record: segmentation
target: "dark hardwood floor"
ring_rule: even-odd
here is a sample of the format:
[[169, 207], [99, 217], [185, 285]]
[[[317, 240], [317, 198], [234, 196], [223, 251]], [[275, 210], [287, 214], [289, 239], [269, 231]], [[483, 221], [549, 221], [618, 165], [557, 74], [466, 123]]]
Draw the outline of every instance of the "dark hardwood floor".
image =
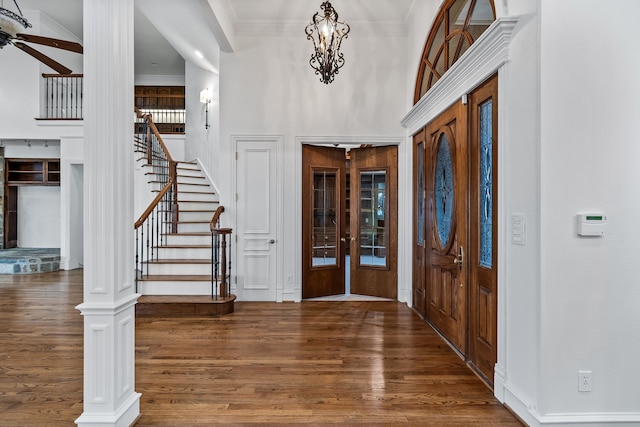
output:
[[[521, 426], [520, 422], [492, 396], [491, 392], [435, 333], [405, 305], [394, 302], [350, 302], [248, 303], [236, 303], [235, 313], [219, 318], [173, 319], [142, 317], [136, 321], [136, 391], [142, 392], [139, 426], [250, 425], [324, 425], [328, 424], [446, 426]], [[82, 301], [82, 271], [74, 271], [22, 276], [0, 276], [0, 426], [71, 426], [82, 411], [82, 317], [74, 307]]]

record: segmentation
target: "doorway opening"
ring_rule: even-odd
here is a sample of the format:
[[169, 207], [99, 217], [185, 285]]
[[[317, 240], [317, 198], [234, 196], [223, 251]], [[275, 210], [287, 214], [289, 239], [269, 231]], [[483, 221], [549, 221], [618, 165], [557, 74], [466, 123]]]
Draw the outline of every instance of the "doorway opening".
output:
[[303, 145], [302, 210], [303, 233], [302, 268], [302, 298], [346, 299], [355, 297], [364, 299], [375, 298], [397, 299], [397, 146], [358, 146], [349, 148]]

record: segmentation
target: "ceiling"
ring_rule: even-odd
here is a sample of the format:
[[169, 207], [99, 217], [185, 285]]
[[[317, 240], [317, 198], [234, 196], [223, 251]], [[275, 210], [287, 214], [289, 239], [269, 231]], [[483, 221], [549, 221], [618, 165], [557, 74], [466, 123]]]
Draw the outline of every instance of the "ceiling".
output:
[[[201, 15], [217, 16], [221, 14], [227, 15], [216, 20], [227, 24], [226, 31], [232, 31], [231, 40], [235, 34], [259, 34], [272, 33], [274, 29], [290, 28], [299, 32], [320, 8], [321, 0], [156, 0], [152, 3], [142, 0], [136, 0], [134, 36], [136, 74], [155, 75], [184, 75], [184, 58], [192, 60], [193, 44], [210, 39], [212, 32]], [[404, 27], [408, 16], [416, 0], [333, 0], [332, 4], [339, 14], [340, 19], [349, 23], [352, 27], [378, 25]], [[21, 10], [41, 10], [81, 40], [82, 36], [82, 0], [17, 0]], [[177, 10], [184, 20], [191, 16], [192, 21], [203, 25], [170, 25], [176, 21]], [[15, 10], [12, 0], [5, 0], [4, 7]], [[149, 3], [154, 5], [154, 12], [150, 14]], [[180, 28], [189, 28], [189, 31], [179, 31]], [[156, 27], [163, 28], [160, 33]]]

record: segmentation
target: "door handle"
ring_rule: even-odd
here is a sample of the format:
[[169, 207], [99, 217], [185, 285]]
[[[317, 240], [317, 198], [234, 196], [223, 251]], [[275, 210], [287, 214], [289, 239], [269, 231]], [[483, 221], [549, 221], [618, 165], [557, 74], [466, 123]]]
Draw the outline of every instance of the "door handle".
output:
[[346, 243], [346, 238], [344, 237], [342, 238], [340, 238], [340, 240], [342, 243]]
[[356, 237], [351, 237], [351, 242], [356, 242], [357, 238], [356, 240]]
[[464, 257], [464, 251], [462, 246], [460, 246], [458, 255], [454, 258], [454, 264], [458, 265], [458, 266], [461, 271], [463, 267]]
[[273, 239], [272, 239], [267, 243], [271, 244], [275, 244], [275, 240]]

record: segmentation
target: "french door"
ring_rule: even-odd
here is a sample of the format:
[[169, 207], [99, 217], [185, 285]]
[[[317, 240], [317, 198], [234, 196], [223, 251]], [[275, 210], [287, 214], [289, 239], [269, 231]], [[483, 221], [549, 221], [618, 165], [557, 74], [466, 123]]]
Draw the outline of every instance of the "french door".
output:
[[304, 145], [302, 150], [303, 162], [303, 273], [302, 298], [311, 298], [345, 293], [345, 273], [349, 268], [351, 293], [397, 299], [397, 146], [352, 148], [347, 162], [345, 149]]
[[414, 136], [414, 178], [413, 301], [414, 309], [445, 336], [475, 370], [492, 383], [497, 354], [497, 168], [497, 76], [494, 76], [470, 94], [468, 106], [459, 102], [445, 111]]
[[344, 149], [303, 145], [302, 153], [303, 161], [302, 197], [303, 217], [303, 256], [302, 267], [303, 275], [302, 298], [312, 298], [345, 293], [345, 262], [346, 240], [345, 232], [346, 194], [346, 162]]

